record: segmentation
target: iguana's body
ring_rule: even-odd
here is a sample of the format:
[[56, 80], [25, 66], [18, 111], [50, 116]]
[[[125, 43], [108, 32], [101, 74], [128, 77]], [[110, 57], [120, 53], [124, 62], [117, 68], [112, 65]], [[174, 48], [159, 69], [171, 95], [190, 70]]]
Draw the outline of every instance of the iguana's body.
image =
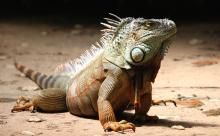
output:
[[[31, 102], [22, 107], [17, 106], [14, 107], [13, 111], [32, 107], [48, 112], [55, 112], [67, 110], [72, 114], [85, 117], [93, 117], [98, 115], [101, 123], [105, 130], [112, 130], [117, 131], [125, 129], [134, 129], [134, 125], [131, 123], [122, 123], [116, 122], [115, 113], [119, 113], [123, 111], [126, 106], [130, 103], [135, 104], [135, 120], [145, 120], [149, 117], [146, 114], [150, 108], [152, 100], [152, 93], [151, 82], [153, 82], [160, 67], [160, 63], [163, 57], [165, 49], [164, 41], [170, 38], [176, 31], [175, 25], [172, 21], [166, 20], [151, 20], [127, 18], [120, 20], [121, 22], [109, 19], [107, 19], [111, 24], [118, 23], [117, 29], [105, 24], [109, 28], [101, 41], [102, 47], [97, 48], [93, 46], [92, 53], [87, 52], [85, 56], [81, 56], [81, 60], [77, 60], [60, 66], [58, 70], [62, 72], [52, 76], [48, 76], [35, 72], [16, 63], [16, 68], [22, 72], [28, 77], [34, 81], [43, 89], [39, 95], [33, 98]], [[147, 21], [151, 23], [165, 23], [161, 25], [168, 26], [166, 34], [160, 37], [155, 34], [153, 38], [144, 39], [146, 35], [151, 35], [150, 31], [147, 33], [143, 33], [147, 24]], [[146, 46], [142, 44], [152, 44], [151, 47]], [[89, 60], [84, 57], [90, 57]], [[136, 23], [143, 23], [141, 24], [134, 24]], [[81, 66], [80, 70], [77, 69]]]

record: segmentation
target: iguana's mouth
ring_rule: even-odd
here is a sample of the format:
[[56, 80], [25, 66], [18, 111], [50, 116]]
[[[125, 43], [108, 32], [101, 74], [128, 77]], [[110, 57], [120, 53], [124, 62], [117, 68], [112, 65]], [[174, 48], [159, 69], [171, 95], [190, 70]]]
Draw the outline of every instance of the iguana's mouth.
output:
[[160, 29], [159, 31], [158, 29], [157, 31], [145, 34], [139, 37], [137, 40], [145, 41], [147, 38], [148, 40], [155, 37], [161, 37], [161, 39], [167, 39], [165, 38], [169, 39], [169, 38], [174, 36], [176, 34], [177, 30], [175, 27], [174, 28], [167, 30], [161, 33]]
[[175, 34], [174, 34], [168, 38], [165, 40], [164, 40], [162, 44], [165, 45], [170, 45], [173, 41], [174, 37], [175, 39]]

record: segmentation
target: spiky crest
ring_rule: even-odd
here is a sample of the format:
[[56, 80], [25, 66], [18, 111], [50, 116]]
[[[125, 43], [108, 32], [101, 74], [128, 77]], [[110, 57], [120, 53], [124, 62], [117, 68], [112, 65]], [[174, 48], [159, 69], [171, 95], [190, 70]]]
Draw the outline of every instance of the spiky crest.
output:
[[108, 18], [103, 18], [109, 23], [100, 23], [103, 25], [108, 28], [100, 31], [104, 32], [102, 37], [101, 37], [99, 42], [96, 42], [96, 44], [92, 45], [90, 49], [86, 50], [80, 57], [69, 61], [63, 64], [58, 65], [56, 69], [55, 70], [56, 72], [61, 73], [76, 74], [85, 68], [86, 68], [86, 66], [94, 60], [100, 55], [102, 54], [107, 45], [108, 46], [107, 42], [112, 40], [116, 33], [118, 28], [123, 21], [124, 20], [119, 17], [111, 13], [109, 13], [109, 14], [117, 19], [117, 20], [112, 19]]

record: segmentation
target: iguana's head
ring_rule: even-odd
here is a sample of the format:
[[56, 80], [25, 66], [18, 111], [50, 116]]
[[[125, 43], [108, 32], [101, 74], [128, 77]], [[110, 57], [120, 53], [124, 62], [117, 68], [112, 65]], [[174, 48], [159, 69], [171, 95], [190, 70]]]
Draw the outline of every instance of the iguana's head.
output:
[[134, 66], [142, 65], [147, 63], [155, 57], [159, 53], [163, 53], [160, 55], [163, 55], [168, 45], [167, 44], [171, 37], [173, 37], [176, 32], [176, 26], [174, 22], [170, 20], [166, 19], [152, 19], [136, 18], [138, 19], [132, 18], [125, 18], [121, 19], [116, 16], [119, 20], [119, 21], [114, 20], [106, 18], [109, 24], [102, 23], [110, 29], [105, 29], [104, 37], [104, 41], [107, 46], [107, 51], [105, 51], [105, 55], [106, 59], [119, 66], [120, 67], [128, 69]]

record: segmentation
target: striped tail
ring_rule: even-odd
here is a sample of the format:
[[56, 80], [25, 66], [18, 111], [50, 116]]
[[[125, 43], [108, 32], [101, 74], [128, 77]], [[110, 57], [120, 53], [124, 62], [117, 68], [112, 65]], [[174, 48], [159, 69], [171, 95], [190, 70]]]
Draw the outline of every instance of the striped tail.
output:
[[66, 75], [52, 75], [48, 76], [39, 72], [37, 72], [22, 65], [17, 63], [18, 62], [15, 62], [15, 66], [20, 72], [24, 73], [26, 77], [27, 77], [36, 83], [41, 89], [52, 88], [58, 88], [65, 89], [66, 91], [66, 87], [69, 81], [70, 81], [70, 77]]

